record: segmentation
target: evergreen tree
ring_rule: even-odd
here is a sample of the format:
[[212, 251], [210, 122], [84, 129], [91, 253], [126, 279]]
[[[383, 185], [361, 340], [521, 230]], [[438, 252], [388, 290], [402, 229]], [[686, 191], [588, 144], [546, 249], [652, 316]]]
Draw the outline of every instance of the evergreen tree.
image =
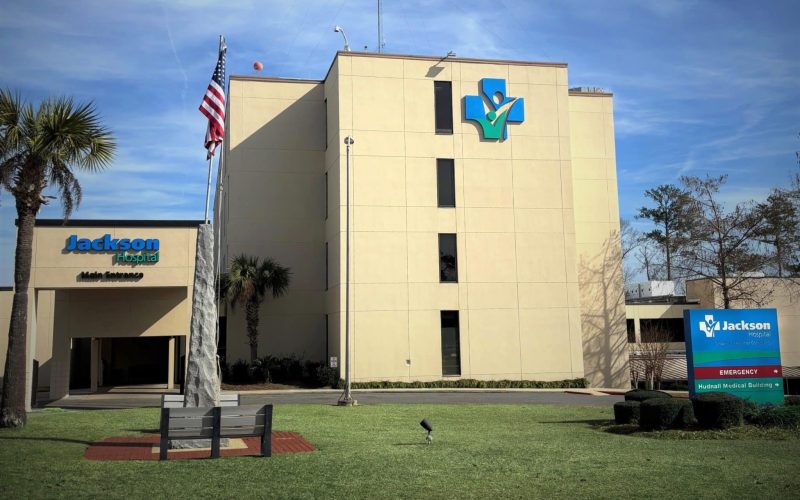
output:
[[664, 258], [664, 267], [667, 280], [672, 280], [674, 276], [674, 258], [688, 240], [689, 230], [689, 219], [687, 215], [687, 210], [690, 204], [687, 191], [670, 184], [666, 184], [645, 191], [645, 195], [655, 203], [654, 207], [641, 207], [637, 218], [650, 220], [657, 228], [644, 234], [645, 238], [654, 242], [661, 248]]

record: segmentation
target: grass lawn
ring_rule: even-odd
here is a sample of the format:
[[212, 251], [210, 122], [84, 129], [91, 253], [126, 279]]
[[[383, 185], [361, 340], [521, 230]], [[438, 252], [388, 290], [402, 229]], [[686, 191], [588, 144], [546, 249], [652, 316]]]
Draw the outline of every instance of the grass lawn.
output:
[[[601, 425], [613, 417], [611, 408], [527, 405], [380, 405], [349, 408], [315, 405], [280, 405], [275, 408], [275, 430], [297, 431], [318, 448], [317, 452], [275, 456], [269, 459], [246, 457], [203, 460], [95, 462], [82, 459], [87, 442], [103, 438], [154, 432], [158, 427], [157, 409], [93, 411], [49, 411], [30, 414], [28, 426], [22, 430], [0, 430], [0, 498], [57, 497], [171, 497], [442, 498], [549, 498], [556, 497], [639, 498], [662, 497], [687, 498], [796, 497], [800, 488], [800, 441], [796, 433], [739, 433], [708, 436], [715, 439], [686, 439], [681, 433], [649, 435], [605, 432]], [[433, 445], [424, 445], [424, 432], [417, 422], [428, 416], [434, 427]]]

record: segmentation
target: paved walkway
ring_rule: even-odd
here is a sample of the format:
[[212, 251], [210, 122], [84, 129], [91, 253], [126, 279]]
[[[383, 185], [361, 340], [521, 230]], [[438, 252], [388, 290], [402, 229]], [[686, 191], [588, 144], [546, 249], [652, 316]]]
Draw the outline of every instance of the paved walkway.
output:
[[[597, 392], [588, 390], [577, 391], [573, 393], [562, 390], [492, 390], [353, 390], [354, 397], [361, 405], [382, 404], [549, 404], [575, 406], [609, 406], [618, 401], [622, 401], [624, 397], [617, 395], [601, 395]], [[160, 406], [160, 395], [151, 393], [142, 394], [132, 393], [103, 393], [74, 395], [46, 404], [47, 407], [55, 407], [81, 409], [112, 409], [123, 408], [156, 407]], [[302, 391], [260, 391], [256, 393], [241, 392], [241, 404], [318, 404], [335, 405], [341, 393], [339, 390], [306, 390]]]
[[[160, 438], [157, 434], [138, 437], [112, 437], [88, 444], [84, 456], [88, 460], [158, 460]], [[272, 431], [271, 454], [281, 454], [307, 452], [315, 451], [314, 447], [299, 434], [294, 432]], [[220, 449], [222, 457], [233, 456], [260, 455], [261, 437], [230, 438], [230, 446]], [[209, 458], [210, 454], [210, 448], [168, 451], [168, 460], [181, 459]]]

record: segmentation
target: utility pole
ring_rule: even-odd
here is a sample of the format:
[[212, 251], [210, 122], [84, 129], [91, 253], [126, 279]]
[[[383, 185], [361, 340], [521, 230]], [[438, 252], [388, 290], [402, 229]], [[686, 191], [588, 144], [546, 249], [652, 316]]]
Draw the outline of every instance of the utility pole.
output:
[[351, 392], [351, 361], [349, 308], [350, 296], [349, 290], [350, 280], [350, 172], [350, 148], [354, 141], [351, 136], [347, 136], [344, 140], [346, 147], [346, 253], [345, 316], [345, 389], [338, 401], [338, 406], [353, 406], [357, 404], [357, 401], [353, 399]]

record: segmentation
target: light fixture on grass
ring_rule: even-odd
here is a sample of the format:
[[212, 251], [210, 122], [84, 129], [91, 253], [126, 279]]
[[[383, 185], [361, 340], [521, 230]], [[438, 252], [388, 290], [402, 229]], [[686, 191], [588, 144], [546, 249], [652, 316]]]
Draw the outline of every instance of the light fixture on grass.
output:
[[433, 429], [431, 424], [426, 417], [420, 423], [421, 426], [427, 431], [426, 442], [427, 444], [431, 444], [433, 439], [432, 436], [432, 431]]

